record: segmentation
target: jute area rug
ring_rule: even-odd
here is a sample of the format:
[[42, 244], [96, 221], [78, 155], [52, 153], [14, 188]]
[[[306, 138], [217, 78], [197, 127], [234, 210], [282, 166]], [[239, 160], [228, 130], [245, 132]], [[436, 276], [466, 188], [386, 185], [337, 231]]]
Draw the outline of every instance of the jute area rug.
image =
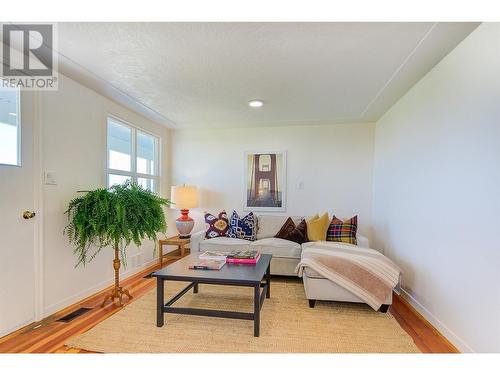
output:
[[[165, 325], [161, 328], [156, 328], [156, 289], [153, 290], [85, 333], [70, 339], [65, 345], [96, 352], [113, 353], [119, 352], [128, 353], [224, 353], [245, 352], [304, 353], [308, 352], [345, 353], [420, 353], [411, 338], [399, 325], [392, 315], [376, 312], [366, 305], [318, 301], [315, 308], [309, 308], [301, 280], [273, 280], [271, 284], [271, 299], [265, 300], [261, 313], [260, 337], [253, 337], [253, 321], [171, 314], [165, 315]], [[198, 295], [190, 291], [173, 305], [178, 306], [231, 310], [253, 312], [253, 288], [200, 285]], [[186, 284], [179, 282], [165, 282], [166, 300], [180, 291]]]

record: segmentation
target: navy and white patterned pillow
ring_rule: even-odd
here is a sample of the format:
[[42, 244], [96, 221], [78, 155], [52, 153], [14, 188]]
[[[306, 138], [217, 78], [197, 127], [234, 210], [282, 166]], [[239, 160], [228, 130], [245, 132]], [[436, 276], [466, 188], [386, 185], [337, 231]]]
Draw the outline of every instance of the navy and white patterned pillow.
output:
[[257, 224], [257, 220], [252, 211], [244, 217], [240, 218], [236, 211], [233, 211], [229, 224], [229, 230], [226, 235], [227, 237], [243, 239], [251, 241], [256, 241]]

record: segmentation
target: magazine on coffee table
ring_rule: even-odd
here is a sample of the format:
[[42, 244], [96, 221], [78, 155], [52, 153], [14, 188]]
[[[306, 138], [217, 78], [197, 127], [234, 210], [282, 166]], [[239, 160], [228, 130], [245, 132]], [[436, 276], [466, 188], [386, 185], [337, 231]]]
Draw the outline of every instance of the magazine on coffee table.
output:
[[256, 263], [258, 260], [260, 255], [259, 251], [253, 250], [235, 250], [231, 251], [206, 251], [199, 255], [199, 260], [211, 260], [224, 261], [234, 263]]
[[201, 260], [197, 261], [196, 261], [190, 264], [189, 265], [189, 269], [200, 270], [219, 270], [223, 267], [226, 262], [225, 261], [211, 260]]

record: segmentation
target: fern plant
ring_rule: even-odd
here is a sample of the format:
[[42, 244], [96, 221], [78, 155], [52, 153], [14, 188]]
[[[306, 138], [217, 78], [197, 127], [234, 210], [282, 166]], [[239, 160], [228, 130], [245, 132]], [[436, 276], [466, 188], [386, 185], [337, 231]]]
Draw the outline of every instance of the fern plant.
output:
[[119, 250], [121, 260], [126, 266], [126, 248], [132, 242], [139, 247], [145, 238], [154, 241], [156, 250], [157, 233], [165, 233], [167, 228], [162, 206], [171, 204], [170, 200], [162, 198], [132, 182], [128, 181], [121, 185], [115, 185], [109, 189], [100, 188], [87, 193], [70, 201], [66, 212], [69, 222], [64, 231], [67, 235], [70, 243], [75, 246], [74, 253], [77, 257], [77, 262], [75, 266], [84, 265], [93, 260], [102, 249], [109, 246]]

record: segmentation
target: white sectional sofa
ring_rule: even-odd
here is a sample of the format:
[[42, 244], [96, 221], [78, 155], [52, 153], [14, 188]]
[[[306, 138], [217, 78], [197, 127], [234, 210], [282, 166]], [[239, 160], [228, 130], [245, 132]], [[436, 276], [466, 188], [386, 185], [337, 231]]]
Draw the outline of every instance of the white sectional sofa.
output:
[[[291, 241], [275, 238], [274, 237], [289, 216], [262, 215], [257, 217], [258, 222], [257, 241], [250, 241], [225, 237], [220, 237], [209, 239], [205, 238], [205, 231], [200, 231], [191, 235], [191, 252], [214, 250], [242, 250], [253, 249], [258, 250], [262, 253], [272, 255], [271, 268], [271, 275], [297, 276], [295, 270], [301, 258], [302, 250], [313, 243], [307, 242], [301, 245]], [[313, 308], [317, 300], [352, 302], [363, 303], [361, 299], [341, 286], [323, 277], [308, 267], [304, 271], [303, 280], [306, 297], [309, 301], [309, 306]], [[369, 240], [364, 236], [357, 234], [357, 242], [360, 247], [369, 248]], [[389, 305], [393, 304], [391, 294], [379, 310], [387, 313]], [[291, 217], [297, 225], [304, 218], [300, 217]]]
[[[273, 237], [280, 229], [285, 222], [288, 216], [266, 215], [259, 215], [257, 219], [258, 228], [256, 237], [257, 241], [250, 241], [225, 237], [218, 237], [210, 239], [205, 239], [205, 231], [200, 231], [191, 235], [191, 252], [199, 251], [218, 250], [243, 250], [252, 249], [259, 250], [262, 254], [272, 254], [271, 269], [271, 275], [297, 276], [295, 269], [301, 259], [302, 246], [307, 246], [307, 242], [301, 245], [295, 242]], [[357, 239], [359, 245], [365, 247], [369, 247], [368, 239], [358, 234]], [[295, 223], [298, 224], [304, 217], [292, 217]]]

